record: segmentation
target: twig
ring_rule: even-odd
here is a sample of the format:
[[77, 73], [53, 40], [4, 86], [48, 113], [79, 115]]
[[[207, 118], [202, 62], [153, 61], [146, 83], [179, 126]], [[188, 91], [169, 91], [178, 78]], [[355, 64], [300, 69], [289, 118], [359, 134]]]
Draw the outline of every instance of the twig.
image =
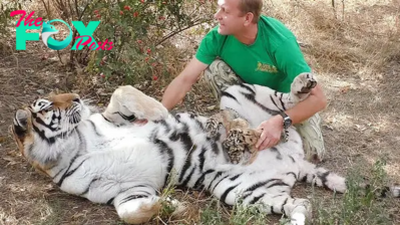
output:
[[337, 19], [337, 16], [335, 4], [335, 0], [331, 0], [331, 3], [335, 18]]
[[69, 17], [69, 12], [70, 11], [66, 10], [66, 7], [63, 1], [61, 0], [55, 0], [56, 4], [56, 6], [59, 8], [57, 9], [63, 13], [60, 15], [62, 19], [67, 21], [70, 22], [69, 18], [70, 16]]
[[46, 11], [47, 15], [49, 18], [49, 20], [51, 16], [48, 8], [44, 0], [41, 0], [43, 4]]
[[[73, 63], [72, 63], [74, 59], [75, 51], [72, 51], [71, 49], [70, 54], [70, 63], [69, 61], [71, 68], [73, 65]], [[89, 2], [88, 2], [85, 7], [84, 9], [79, 16], [78, 20], [81, 21], [82, 17], [84, 14], [86, 10], [89, 5]], [[72, 42], [73, 42], [72, 45], [73, 47], [76, 41], [75, 39], [76, 39], [77, 30], [75, 29], [74, 28]], [[92, 2], [94, 3], [97, 1]]]
[[156, 45], [157, 46], [163, 43], [163, 42], [177, 34], [190, 28], [196, 26], [205, 22], [210, 21], [208, 20], [204, 20], [206, 21], [201, 21], [188, 26], [180, 29], [176, 31], [170, 33], [161, 39]]
[[[50, 10], [50, 6], [48, 3], [46, 6], [45, 0], [41, 0], [46, 10], [47, 15], [49, 19], [49, 21], [52, 17]], [[59, 50], [57, 50], [57, 55], [59, 59], [59, 60], [63, 65], [64, 63], [62, 61]], [[54, 36], [55, 40], [57, 40], [57, 38], [58, 37]]]
[[345, 0], [342, 0], [342, 18], [344, 22], [345, 20], [345, 2], [344, 4]]
[[272, 7], [275, 7], [273, 0], [268, 1], [271, 3]]
[[[186, 39], [190, 39], [188, 40], [192, 41], [196, 38], [192, 37], [188, 36], [189, 35], [184, 35], [180, 33], [177, 33], [179, 34], [175, 34]], [[169, 32], [173, 32], [173, 29], [168, 28], [164, 28], [160, 26], [156, 25], [154, 26], [160, 29], [164, 29], [167, 33], [167, 31]]]
[[187, 16], [190, 18], [191, 18], [194, 13], [200, 8], [200, 5], [197, 5], [195, 9]]
[[79, 14], [78, 4], [77, 0], [74, 0], [75, 4], [76, 15], [78, 18]]
[[13, 54], [12, 55], [14, 58], [16, 62], [16, 67], [19, 72], [21, 72], [20, 69], [19, 64], [18, 57]]
[[67, 1], [69, 8], [69, 12], [71, 21], [68, 22], [71, 22], [74, 18], [74, 14], [75, 14], [72, 8], [71, 0], [69, 0]]
[[158, 220], [165, 225], [167, 225], [162, 219], [160, 216], [157, 216]]

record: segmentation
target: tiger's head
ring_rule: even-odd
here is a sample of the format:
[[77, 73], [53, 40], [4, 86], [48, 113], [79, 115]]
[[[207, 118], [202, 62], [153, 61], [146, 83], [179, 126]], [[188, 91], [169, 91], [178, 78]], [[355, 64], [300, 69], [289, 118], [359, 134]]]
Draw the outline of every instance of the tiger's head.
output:
[[[50, 149], [57, 140], [65, 138], [75, 129], [84, 118], [90, 116], [90, 109], [85, 105], [77, 94], [68, 93], [66, 94], [60, 94], [52, 96], [46, 99], [38, 99], [26, 108], [17, 110], [14, 117], [12, 129], [13, 135], [19, 150], [25, 158], [29, 160], [34, 167], [42, 171], [52, 166], [56, 159], [57, 159], [56, 152], [52, 153], [46, 152], [43, 151]], [[42, 152], [35, 150], [35, 146], [39, 146]]]

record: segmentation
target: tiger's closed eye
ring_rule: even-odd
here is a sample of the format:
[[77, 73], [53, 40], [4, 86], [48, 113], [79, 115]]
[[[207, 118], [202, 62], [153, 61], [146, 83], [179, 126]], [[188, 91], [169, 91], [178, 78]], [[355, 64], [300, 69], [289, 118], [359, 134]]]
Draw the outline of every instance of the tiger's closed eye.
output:
[[53, 110], [54, 105], [52, 104], [54, 103], [50, 103], [47, 107], [43, 108], [43, 110], [41, 111], [47, 112]]

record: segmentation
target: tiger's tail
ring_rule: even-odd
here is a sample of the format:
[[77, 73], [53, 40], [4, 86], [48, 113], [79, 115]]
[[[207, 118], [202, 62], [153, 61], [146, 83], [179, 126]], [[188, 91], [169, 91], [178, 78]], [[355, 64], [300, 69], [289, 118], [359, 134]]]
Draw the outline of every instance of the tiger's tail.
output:
[[346, 185], [346, 180], [345, 178], [330, 171], [322, 167], [318, 167], [314, 164], [307, 161], [304, 161], [297, 178], [298, 181], [310, 183], [315, 185], [319, 187], [323, 187], [333, 191], [341, 193], [345, 193], [347, 188]]
[[[321, 187], [340, 193], [344, 193], [348, 191], [349, 185], [348, 181], [346, 178], [336, 174], [322, 167], [319, 167], [311, 163], [304, 160], [304, 164], [300, 170], [300, 172], [297, 177], [297, 181], [305, 182], [316, 185], [316, 186]], [[390, 196], [396, 198], [400, 198], [400, 186], [394, 185], [389, 187], [387, 186], [379, 189], [371, 190], [371, 185], [367, 183], [362, 183], [358, 186], [364, 190], [370, 190], [374, 192], [376, 196], [381, 197], [385, 197]]]

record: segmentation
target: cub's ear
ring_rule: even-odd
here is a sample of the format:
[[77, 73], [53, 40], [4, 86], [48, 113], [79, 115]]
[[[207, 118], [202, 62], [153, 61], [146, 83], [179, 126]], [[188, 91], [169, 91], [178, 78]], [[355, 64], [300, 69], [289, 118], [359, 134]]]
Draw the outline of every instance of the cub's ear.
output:
[[13, 120], [15, 130], [18, 135], [18, 131], [23, 132], [25, 132], [27, 129], [28, 122], [29, 112], [25, 110], [20, 109], [15, 113], [14, 122]]

